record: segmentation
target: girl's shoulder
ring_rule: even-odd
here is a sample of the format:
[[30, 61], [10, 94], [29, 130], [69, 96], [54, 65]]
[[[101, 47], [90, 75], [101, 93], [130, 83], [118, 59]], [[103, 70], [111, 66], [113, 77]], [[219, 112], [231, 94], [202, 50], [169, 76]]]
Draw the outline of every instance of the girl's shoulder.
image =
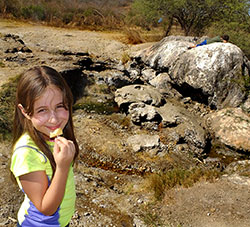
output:
[[14, 146], [13, 149], [13, 156], [20, 154], [24, 156], [35, 156], [39, 157], [45, 161], [43, 162], [47, 162], [47, 159], [45, 155], [43, 154], [35, 143], [27, 133], [24, 133], [18, 140]]
[[49, 176], [52, 176], [52, 173], [50, 169], [50, 165], [49, 161], [45, 155], [41, 152], [37, 146], [32, 140], [28, 134], [23, 134], [16, 143], [14, 147], [13, 153], [11, 158], [10, 169], [16, 178], [19, 186], [21, 188], [20, 182], [18, 177], [22, 175], [37, 171], [48, 171]]
[[33, 146], [34, 147], [38, 149], [37, 145], [35, 143], [31, 138], [28, 133], [24, 133], [17, 141], [14, 146], [14, 150], [19, 147], [25, 145]]

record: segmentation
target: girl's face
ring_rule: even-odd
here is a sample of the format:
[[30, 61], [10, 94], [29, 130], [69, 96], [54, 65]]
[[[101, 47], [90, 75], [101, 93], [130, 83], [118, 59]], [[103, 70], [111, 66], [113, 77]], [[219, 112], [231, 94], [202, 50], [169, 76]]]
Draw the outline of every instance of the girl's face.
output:
[[35, 128], [44, 135], [45, 139], [49, 139], [50, 132], [51, 132], [60, 127], [60, 128], [64, 129], [68, 121], [69, 117], [69, 111], [64, 107], [63, 102], [63, 98], [62, 91], [54, 85], [51, 85], [46, 88], [44, 92], [34, 103], [34, 112], [32, 116], [27, 116], [27, 114], [24, 114], [32, 123]]

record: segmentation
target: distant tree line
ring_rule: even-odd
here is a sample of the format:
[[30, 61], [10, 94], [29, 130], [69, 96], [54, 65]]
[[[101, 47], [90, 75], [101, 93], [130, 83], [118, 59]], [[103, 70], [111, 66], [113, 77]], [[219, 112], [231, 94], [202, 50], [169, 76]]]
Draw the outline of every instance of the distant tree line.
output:
[[102, 28], [107, 29], [115, 29], [120, 27], [124, 25], [124, 20], [125, 16], [124, 11], [128, 5], [132, 1], [128, 0], [119, 0], [115, 1], [111, 0], [0, 0], [0, 13], [2, 17], [28, 20], [45, 22], [52, 25], [61, 26], [74, 26], [76, 27], [100, 29]]
[[236, 44], [245, 52], [248, 57], [250, 56], [250, 0], [153, 0], [59, 0], [0, 0], [0, 16], [7, 18], [11, 18], [38, 21], [41, 21], [51, 25], [60, 26], [79, 27], [85, 29], [124, 29], [124, 27], [133, 27], [135, 26], [150, 30], [156, 27], [164, 29], [166, 35], [174, 34], [174, 28], [179, 27], [184, 35], [200, 36], [205, 35], [211, 36], [226, 33], [230, 36], [230, 41]]

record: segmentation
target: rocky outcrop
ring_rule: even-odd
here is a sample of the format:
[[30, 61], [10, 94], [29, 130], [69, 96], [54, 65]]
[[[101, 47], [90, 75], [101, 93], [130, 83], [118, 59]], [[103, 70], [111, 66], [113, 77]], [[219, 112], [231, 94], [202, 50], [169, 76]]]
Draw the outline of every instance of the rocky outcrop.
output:
[[150, 47], [135, 54], [135, 58], [138, 62], [142, 61], [146, 65], [154, 69], [158, 72], [167, 72], [171, 79], [172, 86], [176, 88], [183, 96], [189, 96], [193, 99], [206, 104], [217, 109], [221, 109], [228, 106], [231, 107], [236, 107], [241, 105], [246, 99], [245, 78], [250, 75], [249, 61], [244, 55], [240, 48], [235, 45], [228, 43], [215, 43], [195, 48], [188, 50], [187, 47], [192, 45], [191, 40], [186, 38], [170, 38], [168, 37]]
[[[205, 129], [204, 130], [202, 119], [195, 115], [195, 116], [178, 103], [167, 100], [167, 103], [162, 102], [163, 96], [156, 90], [150, 86], [134, 85], [130, 85], [117, 90], [115, 94], [115, 100], [120, 107], [126, 104], [127, 108], [127, 112], [130, 116], [133, 123], [135, 124], [144, 126], [150, 130], [158, 130], [159, 127], [164, 128], [168, 128], [167, 132], [164, 136], [166, 140], [171, 141], [176, 144], [186, 144], [190, 153], [201, 155], [206, 148], [208, 135]], [[146, 140], [143, 139], [141, 143]]]

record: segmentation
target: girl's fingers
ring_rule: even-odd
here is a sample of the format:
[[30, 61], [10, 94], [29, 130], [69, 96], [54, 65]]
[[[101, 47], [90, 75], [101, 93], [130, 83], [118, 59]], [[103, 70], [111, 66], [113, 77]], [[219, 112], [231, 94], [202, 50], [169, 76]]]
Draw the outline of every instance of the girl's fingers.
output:
[[55, 142], [54, 148], [54, 152], [58, 152], [60, 149], [58, 143]]
[[70, 141], [63, 137], [58, 136], [60, 137], [55, 138], [55, 142], [64, 143], [62, 144], [66, 144]]
[[75, 146], [73, 142], [62, 137], [59, 137], [55, 139], [54, 153], [54, 157], [56, 164], [58, 167], [69, 166], [73, 159], [75, 154]]
[[59, 137], [55, 139], [55, 145], [57, 145], [59, 150], [60, 147], [60, 150], [64, 149], [69, 150], [75, 153], [75, 146], [73, 142], [64, 138], [65, 137]]

